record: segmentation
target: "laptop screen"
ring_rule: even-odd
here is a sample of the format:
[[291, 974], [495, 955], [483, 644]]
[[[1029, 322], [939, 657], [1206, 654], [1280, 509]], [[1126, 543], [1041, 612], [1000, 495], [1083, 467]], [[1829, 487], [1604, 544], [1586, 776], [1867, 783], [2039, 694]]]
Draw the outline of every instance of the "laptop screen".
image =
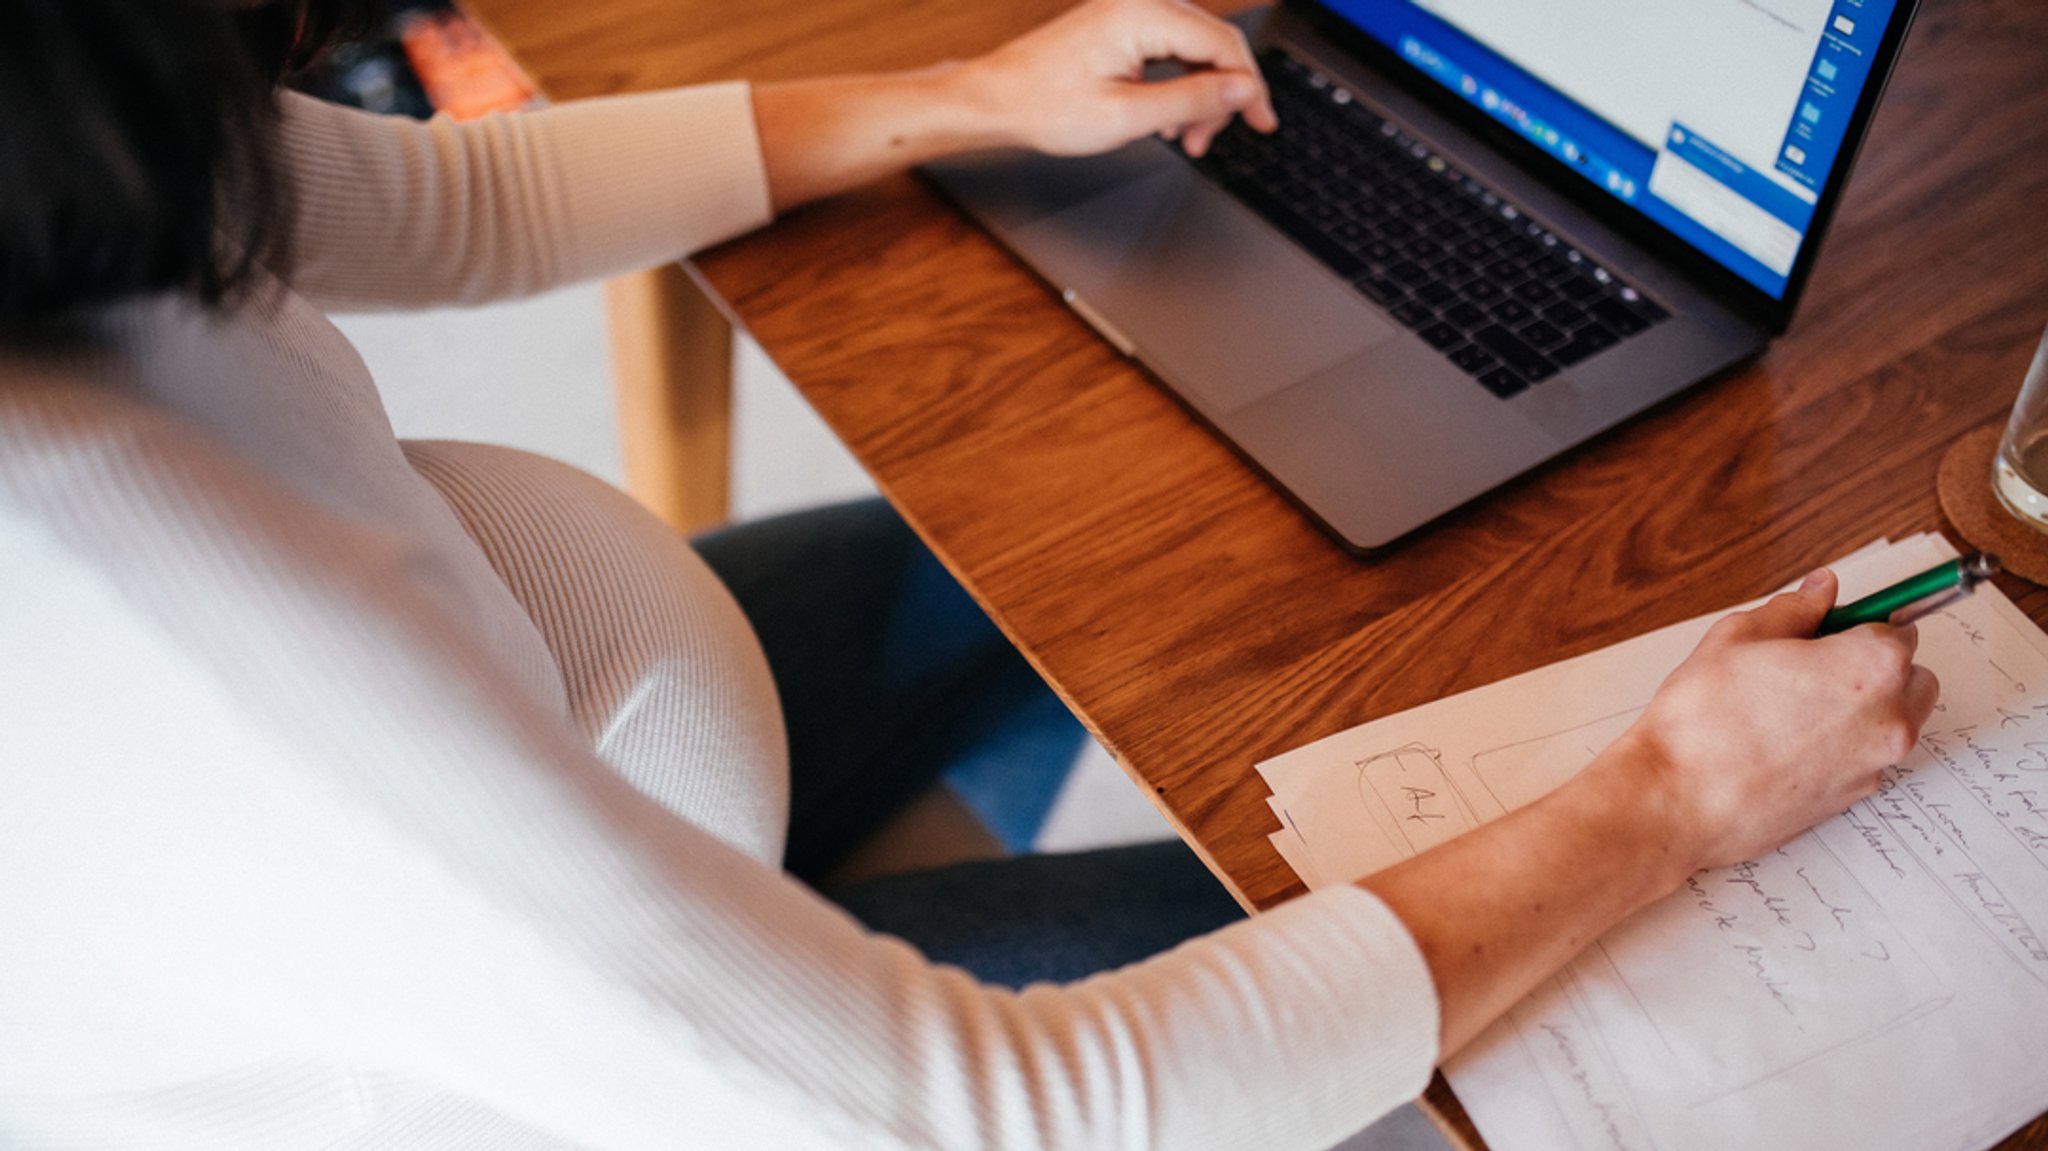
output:
[[1782, 300], [1898, 0], [1548, 0], [1542, 4], [1492, 0], [1322, 0], [1326, 5], [1425, 74], [1771, 296]]

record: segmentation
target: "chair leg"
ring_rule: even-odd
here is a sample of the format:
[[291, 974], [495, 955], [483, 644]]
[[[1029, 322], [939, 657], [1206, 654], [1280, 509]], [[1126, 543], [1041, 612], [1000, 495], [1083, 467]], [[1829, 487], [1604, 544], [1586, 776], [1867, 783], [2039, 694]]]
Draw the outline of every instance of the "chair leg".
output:
[[725, 521], [729, 514], [731, 455], [733, 333], [730, 322], [680, 263], [612, 280], [605, 288], [624, 459], [630, 493], [682, 534], [695, 534]]

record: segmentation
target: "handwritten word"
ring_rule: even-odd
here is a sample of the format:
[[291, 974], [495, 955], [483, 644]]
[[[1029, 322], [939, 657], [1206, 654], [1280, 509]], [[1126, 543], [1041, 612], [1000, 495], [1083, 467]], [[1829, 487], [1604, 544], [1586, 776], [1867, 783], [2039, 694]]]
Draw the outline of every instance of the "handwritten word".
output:
[[1717, 930], [1732, 930], [1740, 920], [1738, 915], [1722, 911], [1714, 901], [1695, 875], [1686, 877], [1685, 886], [1694, 898], [1695, 905], [1712, 917]]
[[1579, 1056], [1569, 1030], [1556, 1024], [1544, 1023], [1540, 1027], [1552, 1040], [1559, 1054], [1565, 1061], [1570, 1077], [1579, 1090], [1586, 1104], [1595, 1111], [1612, 1147], [1626, 1151], [1628, 1144], [1616, 1121], [1617, 1106], [1597, 1097], [1589, 1074]]
[[1856, 831], [1866, 846], [1884, 863], [1897, 879], [1907, 879], [1910, 873], [1898, 862], [1881, 825], [1863, 822], [1858, 818], [1855, 808], [1851, 808], [1843, 813], [1842, 817], [1849, 827]]
[[1778, 925], [1790, 929], [1797, 929], [1789, 911], [1789, 906], [1786, 900], [1767, 891], [1757, 877], [1759, 866], [1754, 860], [1736, 864], [1732, 869], [1732, 876], [1723, 882], [1748, 890], [1761, 902], [1766, 912], [1770, 914]]
[[1798, 1012], [1784, 993], [1789, 984], [1772, 976], [1766, 961], [1766, 950], [1761, 946], [1746, 944], [1734, 944], [1734, 949], [1745, 957], [1752, 974], [1773, 1000], [1789, 1015], [1796, 1017]]
[[2036, 961], [2048, 961], [2048, 948], [2028, 921], [2004, 899], [2003, 895], [1984, 873], [1962, 873], [1954, 876], [1978, 902], [1985, 913]]
[[1810, 877], [1805, 867], [1796, 868], [1796, 873], [1816, 900], [1829, 912], [1839, 930], [1847, 931], [1847, 920], [1853, 914], [1852, 909], [1836, 905], [1826, 898]]

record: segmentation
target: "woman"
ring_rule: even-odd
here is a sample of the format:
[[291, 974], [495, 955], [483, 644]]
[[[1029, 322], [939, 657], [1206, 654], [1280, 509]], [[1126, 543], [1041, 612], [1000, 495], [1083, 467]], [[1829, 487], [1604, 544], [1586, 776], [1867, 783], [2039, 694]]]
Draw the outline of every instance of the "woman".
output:
[[[1114, 966], [1075, 983], [987, 986], [857, 922], [776, 867], [831, 829], [836, 800], [806, 801], [807, 780], [844, 752], [835, 787], [860, 791], [905, 742], [862, 745], [869, 720], [935, 740], [988, 699], [1042, 699], [972, 630], [914, 637], [920, 657], [968, 635], [910, 684], [917, 722], [875, 714], [903, 698], [848, 698], [805, 648], [892, 645], [896, 619], [846, 619], [869, 603], [918, 603], [911, 631], [962, 609], [892, 526], [847, 522], [707, 545], [739, 600], [695, 551], [596, 481], [516, 452], [394, 440], [363, 366], [318, 309], [489, 299], [664, 260], [765, 222], [773, 212], [959, 148], [1006, 142], [1077, 153], [1164, 131], [1198, 153], [1234, 113], [1267, 130], [1274, 119], [1240, 37], [1175, 0], [1098, 0], [982, 59], [918, 73], [600, 100], [466, 126], [385, 122], [269, 91], [278, 70], [315, 52], [340, 9], [308, 0], [229, 13], [198, 0], [10, 0], [0, 13], [0, 774], [0, 1144], [193, 1146], [1324, 1147], [1420, 1091], [1432, 1067], [1597, 934], [1701, 868], [1764, 851], [1867, 792], [1916, 735], [1936, 696], [1908, 628], [1809, 638], [1836, 590], [1828, 574], [1716, 628], [1630, 731], [1571, 783], [1534, 805], [1356, 886], [1327, 890], [1137, 962], [1116, 948], [1048, 960], [1032, 944], [966, 950], [983, 973], [1017, 983]], [[1097, 880], [1068, 937], [1112, 937], [1165, 886], [1163, 858]], [[788, 605], [852, 551], [847, 571], [896, 573], [809, 616]], [[1139, 66], [1161, 56], [1208, 66], [1170, 84], [1140, 84]], [[903, 911], [903, 931], [949, 939], [948, 908]]]

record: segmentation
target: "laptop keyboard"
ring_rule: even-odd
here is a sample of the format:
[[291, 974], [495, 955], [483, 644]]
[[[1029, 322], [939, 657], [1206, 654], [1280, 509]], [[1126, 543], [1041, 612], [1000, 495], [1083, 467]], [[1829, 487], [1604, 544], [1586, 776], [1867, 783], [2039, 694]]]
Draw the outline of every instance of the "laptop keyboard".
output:
[[1282, 128], [1269, 138], [1234, 122], [1195, 165], [1498, 396], [1505, 398], [1669, 319], [1669, 312], [1407, 133], [1357, 102], [1346, 89], [1276, 49], [1260, 57]]

